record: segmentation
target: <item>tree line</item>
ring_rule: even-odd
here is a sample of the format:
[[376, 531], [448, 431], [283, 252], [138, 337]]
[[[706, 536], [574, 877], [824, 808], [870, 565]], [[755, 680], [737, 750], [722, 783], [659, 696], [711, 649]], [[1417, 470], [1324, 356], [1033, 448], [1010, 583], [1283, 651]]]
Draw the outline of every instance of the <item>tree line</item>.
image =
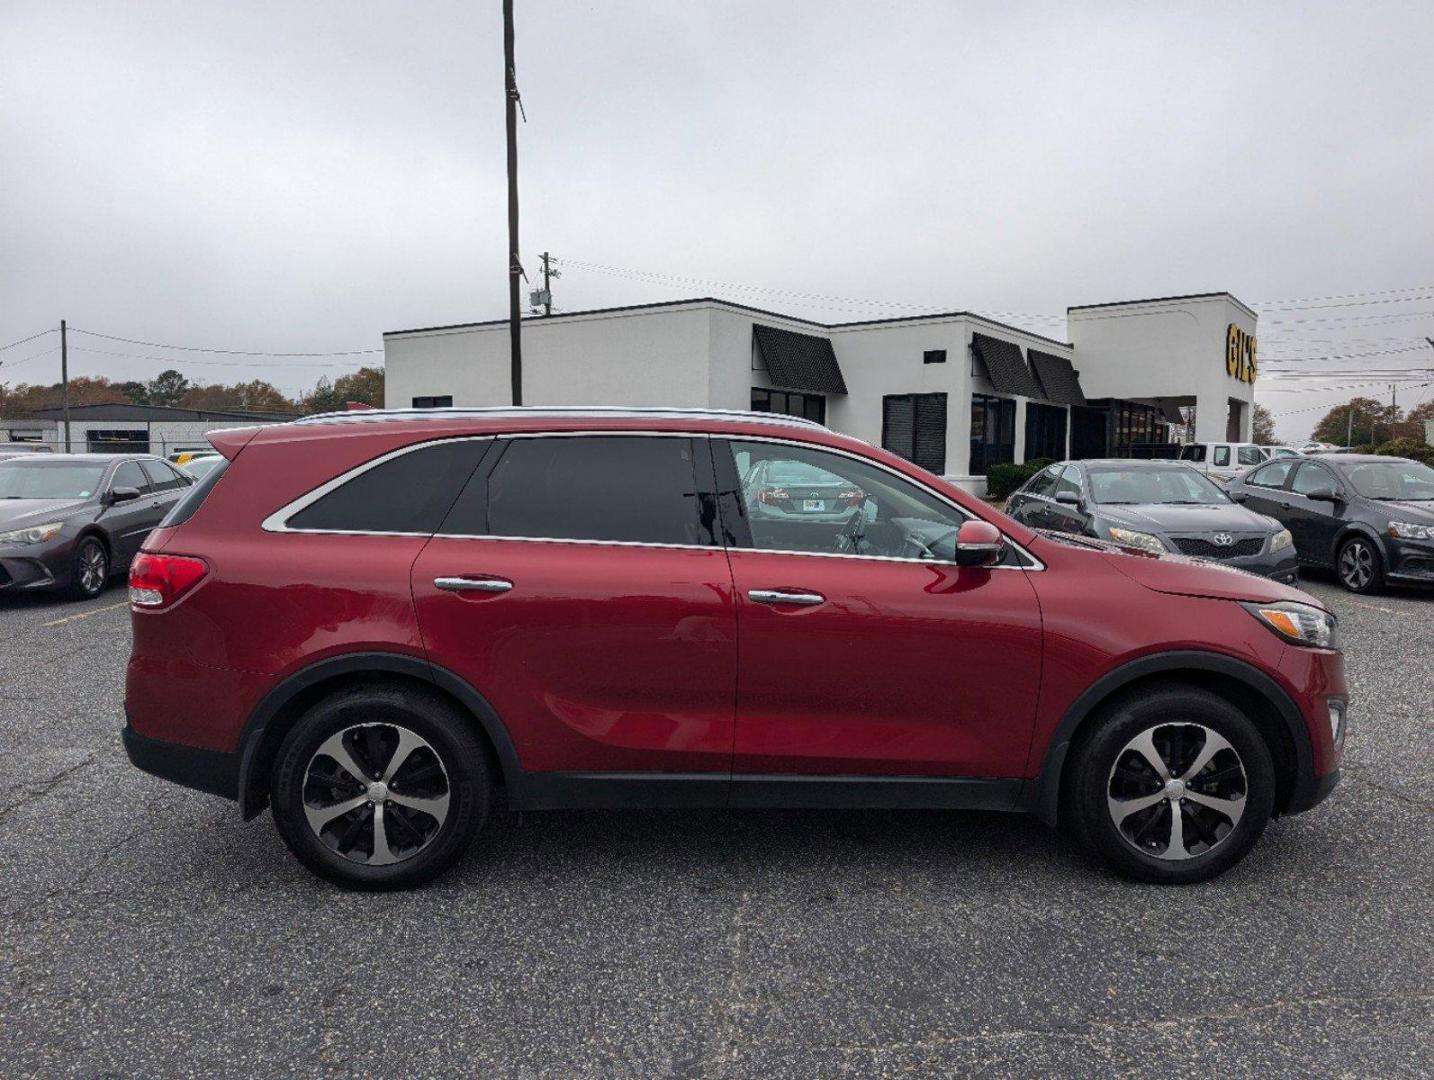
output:
[[[167, 369], [149, 381], [116, 382], [102, 376], [82, 376], [69, 380], [70, 405], [117, 404], [139, 404], [210, 410], [235, 409], [309, 414], [343, 410], [351, 402], [382, 408], [384, 400], [384, 369], [366, 366], [333, 380], [322, 376], [312, 390], [291, 399], [267, 381], [259, 380], [229, 384], [193, 382], [177, 369]], [[17, 417], [38, 409], [59, 408], [63, 402], [61, 383], [48, 384], [19, 384], [13, 387], [0, 383], [0, 414]]]

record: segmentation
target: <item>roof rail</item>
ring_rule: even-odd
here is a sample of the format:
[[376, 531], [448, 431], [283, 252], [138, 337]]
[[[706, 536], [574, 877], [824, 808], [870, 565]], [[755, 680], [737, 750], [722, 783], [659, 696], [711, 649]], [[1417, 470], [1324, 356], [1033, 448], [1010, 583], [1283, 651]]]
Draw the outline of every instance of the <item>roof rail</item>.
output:
[[694, 419], [730, 419], [784, 425], [795, 425], [823, 429], [825, 425], [803, 417], [743, 410], [699, 408], [602, 406], [492, 406], [486, 407], [401, 408], [342, 411], [311, 415], [289, 422], [301, 425], [311, 424], [423, 419], [437, 420], [467, 417], [516, 418], [549, 416], [554, 417], [620, 417]]

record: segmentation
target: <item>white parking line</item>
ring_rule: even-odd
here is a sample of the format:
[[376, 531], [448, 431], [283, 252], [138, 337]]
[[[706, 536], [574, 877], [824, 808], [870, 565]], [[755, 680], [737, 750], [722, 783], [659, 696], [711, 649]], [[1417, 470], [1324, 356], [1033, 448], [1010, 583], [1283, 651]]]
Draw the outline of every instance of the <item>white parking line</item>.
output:
[[125, 600], [118, 603], [101, 608], [85, 611], [44, 623], [44, 627], [53, 627], [84, 619], [120, 608], [129, 606], [129, 601]]

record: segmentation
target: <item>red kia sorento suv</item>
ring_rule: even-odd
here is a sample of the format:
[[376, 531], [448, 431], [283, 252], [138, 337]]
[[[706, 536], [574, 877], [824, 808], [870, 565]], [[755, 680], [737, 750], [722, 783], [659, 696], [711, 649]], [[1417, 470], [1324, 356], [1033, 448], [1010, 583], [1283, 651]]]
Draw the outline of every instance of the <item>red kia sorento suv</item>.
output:
[[1100, 860], [1139, 880], [1179, 883], [1208, 879], [1241, 860], [1273, 816], [1306, 811], [1338, 781], [1347, 705], [1335, 618], [1306, 593], [1221, 565], [1030, 529], [897, 456], [795, 417], [715, 411], [541, 408], [356, 412], [212, 434], [225, 462], [192, 488], [145, 544], [130, 573], [134, 649], [127, 669], [125, 748], [140, 769], [236, 801], [245, 819], [270, 806], [282, 839], [311, 871], [342, 885], [383, 890], [431, 880], [467, 849], [490, 809], [653, 807], [920, 807], [1028, 811], [1069, 828]]

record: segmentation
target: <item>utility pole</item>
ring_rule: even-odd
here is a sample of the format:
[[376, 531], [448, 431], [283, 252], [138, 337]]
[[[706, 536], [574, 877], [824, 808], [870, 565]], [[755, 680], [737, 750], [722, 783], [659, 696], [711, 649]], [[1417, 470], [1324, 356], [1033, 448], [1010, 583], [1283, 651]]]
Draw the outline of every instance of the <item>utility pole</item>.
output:
[[519, 211], [517, 169], [517, 114], [519, 99], [515, 73], [513, 0], [503, 0], [508, 200], [508, 213], [510, 340], [512, 403], [516, 406], [522, 405], [521, 322], [519, 277], [524, 276], [519, 256]]
[[1349, 447], [1353, 445], [1352, 438], [1352, 424], [1354, 412], [1354, 408], [1352, 402], [1347, 407], [1347, 438], [1344, 446]]
[[67, 342], [67, 326], [66, 321], [62, 319], [60, 327], [61, 340], [62, 392], [62, 401], [65, 453], [71, 453], [70, 403], [68, 381]]
[[545, 251], [541, 256], [543, 288], [532, 296], [534, 310], [542, 306], [544, 317], [552, 315], [552, 299], [551, 280], [561, 277], [561, 272], [552, 267], [553, 260], [549, 252]]

